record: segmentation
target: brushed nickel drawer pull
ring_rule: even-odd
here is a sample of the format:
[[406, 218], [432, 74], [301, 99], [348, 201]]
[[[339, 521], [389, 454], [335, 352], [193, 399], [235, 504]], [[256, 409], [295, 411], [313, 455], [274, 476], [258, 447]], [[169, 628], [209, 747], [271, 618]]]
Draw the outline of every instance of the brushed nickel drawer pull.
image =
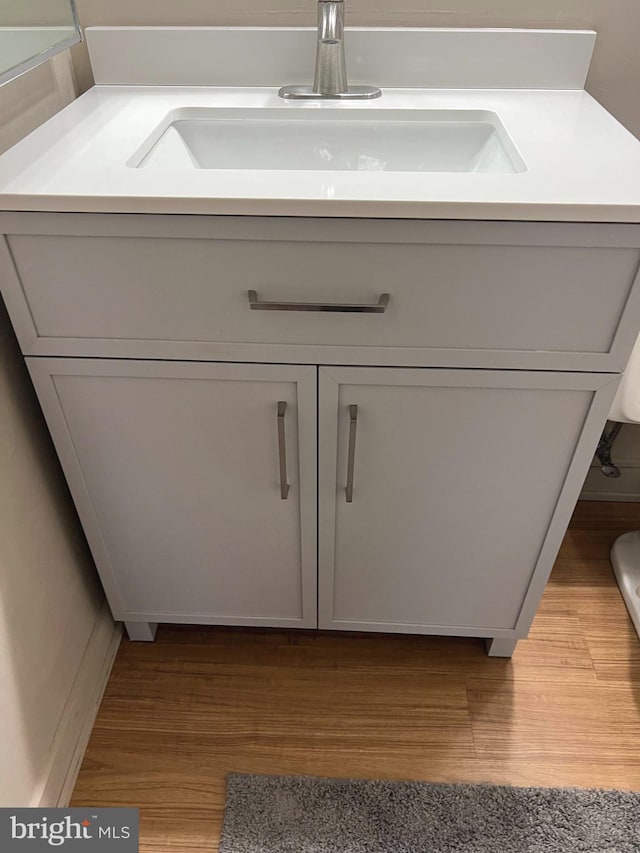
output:
[[290, 487], [287, 482], [286, 453], [285, 418], [287, 403], [283, 401], [279, 401], [277, 405], [277, 424], [278, 438], [279, 460], [280, 488], [281, 500], [287, 500]]
[[348, 459], [347, 474], [346, 497], [346, 503], [351, 503], [353, 499], [354, 470], [356, 439], [358, 405], [349, 405], [349, 412], [350, 421], [349, 430]]
[[381, 294], [377, 303], [373, 304], [290, 302], [267, 302], [259, 301], [256, 290], [248, 290], [248, 296], [250, 309], [268, 311], [327, 312], [352, 313], [374, 313], [379, 314], [385, 312], [390, 298], [388, 293]]

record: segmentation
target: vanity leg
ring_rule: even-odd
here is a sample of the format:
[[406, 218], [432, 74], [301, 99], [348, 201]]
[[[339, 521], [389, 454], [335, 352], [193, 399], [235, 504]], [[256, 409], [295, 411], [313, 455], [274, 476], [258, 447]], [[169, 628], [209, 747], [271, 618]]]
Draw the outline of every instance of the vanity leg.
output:
[[486, 640], [487, 650], [487, 654], [490, 656], [510, 658], [513, 654], [516, 648], [518, 640], [517, 639], [495, 638], [489, 638]]
[[150, 642], [154, 640], [157, 629], [157, 623], [143, 622], [124, 622], [128, 636], [131, 641], [145, 641]]

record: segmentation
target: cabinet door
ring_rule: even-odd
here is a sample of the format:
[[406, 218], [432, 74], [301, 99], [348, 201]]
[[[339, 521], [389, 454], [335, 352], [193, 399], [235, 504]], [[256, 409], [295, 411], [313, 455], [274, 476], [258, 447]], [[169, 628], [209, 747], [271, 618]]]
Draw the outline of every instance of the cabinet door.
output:
[[[320, 368], [319, 567], [319, 627], [361, 630], [398, 631], [501, 637], [526, 633], [558, 549], [619, 379], [612, 375], [466, 370], [335, 368]], [[346, 493], [352, 474], [352, 496]]]
[[316, 626], [316, 369], [311, 367], [37, 358], [27, 361], [114, 613], [119, 620], [285, 626]]

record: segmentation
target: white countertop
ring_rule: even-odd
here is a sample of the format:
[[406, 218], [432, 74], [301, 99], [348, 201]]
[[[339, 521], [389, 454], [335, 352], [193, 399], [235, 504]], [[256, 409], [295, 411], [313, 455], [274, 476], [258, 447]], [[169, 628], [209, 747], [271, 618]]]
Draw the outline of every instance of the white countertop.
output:
[[[291, 103], [278, 98], [276, 88], [133, 86], [95, 86], [0, 158], [0, 211], [49, 211], [412, 218], [451, 218], [512, 220], [640, 222], [640, 143], [583, 90], [533, 90], [385, 89], [380, 100], [356, 103], [325, 102]], [[457, 173], [262, 171], [198, 169], [145, 170], [128, 167], [126, 163], [171, 109], [267, 107], [284, 111], [422, 109], [488, 110], [496, 112], [528, 168], [524, 173]]]

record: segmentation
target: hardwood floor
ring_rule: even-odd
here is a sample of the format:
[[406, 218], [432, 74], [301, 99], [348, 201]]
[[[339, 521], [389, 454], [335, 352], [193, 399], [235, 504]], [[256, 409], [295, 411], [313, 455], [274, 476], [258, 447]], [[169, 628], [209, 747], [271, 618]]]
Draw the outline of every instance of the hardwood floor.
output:
[[483, 781], [520, 785], [602, 786], [640, 790], [640, 646], [615, 583], [607, 554], [617, 534], [640, 527], [640, 504], [581, 503], [575, 513], [529, 638], [520, 642], [512, 661], [486, 657], [483, 641], [394, 635], [364, 635], [206, 628], [160, 628], [155, 644], [122, 642], [74, 792], [72, 806], [136, 805], [141, 809], [141, 851], [216, 851], [223, 811], [225, 774], [230, 771], [452, 781]]

